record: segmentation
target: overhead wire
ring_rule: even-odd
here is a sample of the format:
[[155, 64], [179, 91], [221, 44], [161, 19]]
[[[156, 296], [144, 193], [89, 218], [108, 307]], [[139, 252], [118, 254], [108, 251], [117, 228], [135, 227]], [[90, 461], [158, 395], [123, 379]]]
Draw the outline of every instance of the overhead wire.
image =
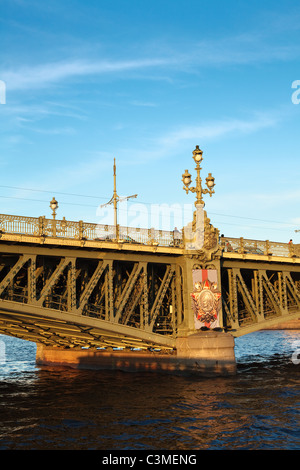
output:
[[[75, 197], [108, 200], [109, 197], [102, 196], [98, 196], [82, 194], [70, 193], [58, 191], [19, 187], [15, 186], [5, 185], [0, 185], [0, 188], [4, 188], [11, 189], [45, 193]], [[288, 230], [288, 227], [295, 227], [295, 225], [290, 223], [279, 221], [270, 220], [248, 217], [244, 216], [220, 213], [210, 212], [210, 215], [214, 215], [223, 217], [257, 221], [265, 223], [273, 223], [287, 226], [287, 229], [273, 228], [271, 230]], [[8, 196], [0, 195], [0, 198], [14, 199], [35, 202], [47, 203], [48, 201], [44, 200], [27, 198], [19, 196]], [[60, 205], [61, 204], [85, 207], [91, 207], [95, 208], [95, 204], [88, 204], [80, 203], [72, 201], [73, 202], [60, 201]], [[149, 202], [139, 201], [140, 204], [150, 205], [152, 206], [157, 203]], [[221, 222], [222, 224], [227, 225], [233, 225], [240, 226], [240, 224], [236, 224], [225, 222]], [[127, 211], [127, 209], [123, 209], [119, 206], [119, 211]], [[140, 210], [141, 213], [148, 214], [148, 212]], [[253, 228], [262, 228], [260, 227], [250, 226]]]

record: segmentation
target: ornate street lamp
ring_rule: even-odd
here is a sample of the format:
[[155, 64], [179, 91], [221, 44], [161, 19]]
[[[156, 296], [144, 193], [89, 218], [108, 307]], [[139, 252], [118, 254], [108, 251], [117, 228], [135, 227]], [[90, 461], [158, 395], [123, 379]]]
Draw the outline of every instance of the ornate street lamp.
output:
[[52, 234], [55, 238], [56, 236], [56, 219], [55, 221], [56, 215], [56, 211], [58, 208], [58, 203], [54, 197], [53, 197], [51, 201], [50, 202], [50, 207], [52, 210], [52, 218], [53, 216], [52, 225]]
[[214, 178], [210, 172], [206, 180], [206, 184], [208, 189], [202, 187], [202, 180], [200, 176], [200, 171], [201, 169], [200, 164], [203, 159], [202, 154], [204, 153], [200, 150], [198, 144], [193, 152], [193, 158], [196, 164], [195, 170], [197, 171], [196, 183], [196, 187], [189, 187], [192, 181], [190, 173], [186, 169], [182, 176], [182, 181], [184, 185], [183, 189], [184, 189], [188, 195], [189, 191], [196, 193], [196, 197], [195, 206], [199, 204], [205, 205], [202, 196], [203, 195], [208, 193], [211, 197], [215, 191], [213, 189], [215, 185]]
[[51, 201], [50, 202], [50, 208], [51, 208], [53, 212], [52, 213], [53, 219], [57, 218], [56, 217], [56, 211], [58, 208], [58, 203], [54, 197], [53, 197]]

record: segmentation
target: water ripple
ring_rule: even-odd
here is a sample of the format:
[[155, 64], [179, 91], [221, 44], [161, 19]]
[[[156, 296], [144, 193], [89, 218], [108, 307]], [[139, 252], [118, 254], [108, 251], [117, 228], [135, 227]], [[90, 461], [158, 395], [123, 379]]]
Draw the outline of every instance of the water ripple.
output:
[[236, 354], [238, 361], [238, 372], [236, 376], [217, 379], [167, 376], [152, 374], [130, 374], [119, 372], [79, 371], [63, 368], [44, 368], [35, 366], [35, 346], [12, 338], [5, 338], [8, 360], [0, 365], [0, 449], [135, 449], [139, 450], [262, 449], [300, 449], [299, 422], [299, 401], [300, 393], [299, 366], [292, 363], [291, 358], [294, 343], [300, 333], [274, 331], [249, 335], [236, 341]]

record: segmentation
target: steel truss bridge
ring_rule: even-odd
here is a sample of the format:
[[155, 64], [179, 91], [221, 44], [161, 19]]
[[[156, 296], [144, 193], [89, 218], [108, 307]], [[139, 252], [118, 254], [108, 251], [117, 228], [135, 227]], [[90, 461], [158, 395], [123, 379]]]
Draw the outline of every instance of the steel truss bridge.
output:
[[53, 219], [0, 215], [0, 333], [58, 348], [126, 349], [159, 350], [167, 353], [175, 350], [176, 338], [194, 331], [194, 315], [191, 305], [192, 278], [190, 273], [196, 269], [217, 269], [222, 296], [221, 328], [235, 336], [239, 336], [300, 317], [300, 251], [298, 246], [266, 241], [220, 238], [217, 230], [212, 227], [206, 215], [205, 241], [203, 250], [191, 250], [186, 248], [184, 229], [180, 235], [164, 231], [118, 227], [119, 239], [115, 238], [115, 227]]

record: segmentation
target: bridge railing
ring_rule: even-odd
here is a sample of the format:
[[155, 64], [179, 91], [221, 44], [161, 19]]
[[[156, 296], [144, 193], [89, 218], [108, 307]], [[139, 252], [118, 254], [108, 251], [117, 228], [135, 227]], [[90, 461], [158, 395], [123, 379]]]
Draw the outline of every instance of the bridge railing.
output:
[[300, 246], [292, 243], [272, 242], [268, 240], [264, 241], [240, 238], [235, 238], [221, 237], [221, 245], [224, 249], [225, 252], [233, 252], [241, 254], [267, 255], [271, 256], [290, 257], [300, 257]]
[[[133, 243], [137, 244], [150, 245], [184, 247], [184, 237], [182, 233], [177, 230], [171, 231], [130, 227], [118, 226], [118, 236], [116, 233], [116, 227], [112, 225], [99, 224], [80, 221], [69, 221], [64, 218], [60, 220], [46, 218], [43, 216], [35, 218], [23, 216], [0, 214], [0, 233], [29, 235], [27, 236], [53, 237], [79, 240], [102, 241], [111, 242], [117, 240], [126, 243]], [[220, 242], [225, 252], [233, 252], [241, 254], [268, 255], [287, 257], [300, 257], [300, 246], [292, 243], [283, 243], [239, 238], [221, 237]]]
[[32, 236], [65, 238], [70, 239], [102, 241], [110, 242], [118, 238], [118, 241], [130, 243], [165, 246], [182, 246], [183, 241], [182, 234], [178, 231], [157, 230], [153, 228], [149, 229], [118, 226], [118, 236], [114, 225], [108, 225], [92, 223], [69, 221], [64, 218], [60, 220], [52, 219], [48, 219], [43, 216], [37, 218], [12, 215], [0, 214], [0, 233], [19, 234]]

